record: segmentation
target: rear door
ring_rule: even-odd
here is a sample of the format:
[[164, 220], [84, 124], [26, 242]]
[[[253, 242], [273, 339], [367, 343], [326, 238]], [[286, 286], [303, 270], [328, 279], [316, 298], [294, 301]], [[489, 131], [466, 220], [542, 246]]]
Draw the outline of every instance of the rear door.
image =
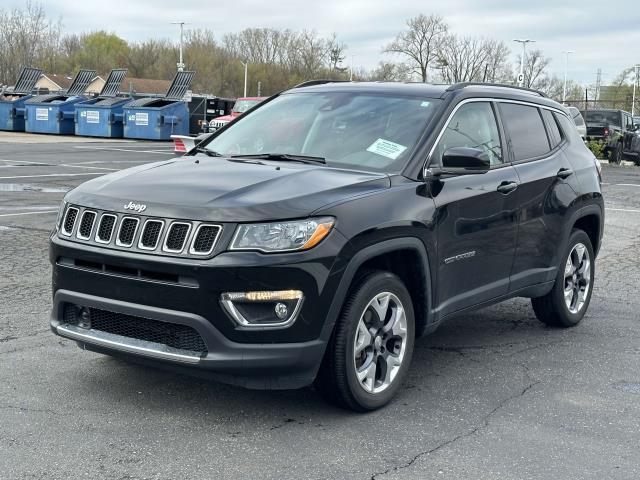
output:
[[495, 114], [495, 104], [485, 100], [471, 100], [459, 106], [445, 127], [430, 157], [430, 165], [441, 165], [442, 154], [451, 147], [468, 147], [485, 149], [493, 165], [487, 173], [474, 175], [444, 176], [433, 185], [432, 195], [437, 208], [436, 219], [438, 259], [437, 282], [437, 309], [444, 315], [507, 294], [510, 272], [516, 245], [517, 223], [517, 203], [515, 195], [518, 187], [518, 178], [514, 169], [505, 159], [505, 144]]
[[561, 132], [551, 110], [546, 109], [533, 105], [501, 101], [499, 109], [508, 140], [510, 155], [520, 182], [517, 194], [517, 198], [520, 205], [520, 216], [517, 246], [511, 276], [510, 291], [516, 291], [529, 286], [554, 280], [556, 272], [556, 251], [561, 244], [565, 227], [565, 213], [576, 194], [572, 185], [576, 181], [576, 177], [563, 151], [567, 141]]

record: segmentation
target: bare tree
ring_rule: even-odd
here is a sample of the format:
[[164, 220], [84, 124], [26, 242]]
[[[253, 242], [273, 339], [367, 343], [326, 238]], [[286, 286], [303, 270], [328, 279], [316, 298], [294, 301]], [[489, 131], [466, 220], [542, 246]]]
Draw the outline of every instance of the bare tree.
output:
[[411, 68], [404, 64], [388, 62], [379, 62], [378, 67], [367, 76], [367, 80], [374, 81], [406, 81], [410, 80], [411, 74]]
[[485, 47], [487, 55], [486, 60], [486, 66], [482, 81], [490, 83], [508, 83], [512, 81], [512, 70], [508, 60], [511, 53], [509, 48], [505, 42], [493, 39], [489, 39], [485, 41]]
[[524, 67], [524, 86], [528, 88], [539, 89], [543, 89], [550, 81], [547, 72], [547, 68], [551, 61], [550, 57], [545, 57], [542, 51], [538, 49], [532, 51], [525, 56]]
[[456, 35], [452, 34], [446, 36], [442, 42], [438, 52], [437, 64], [444, 82], [451, 83], [477, 81], [485, 81], [488, 68], [489, 46], [486, 40], [474, 37], [459, 37]]
[[427, 82], [428, 70], [432, 63], [435, 59], [439, 41], [445, 36], [448, 30], [448, 26], [444, 21], [442, 17], [435, 15], [426, 16], [422, 14], [407, 21], [407, 25], [408, 29], [398, 34], [393, 42], [392, 42], [382, 51], [385, 53], [395, 53], [408, 57], [408, 63], [416, 73], [420, 75], [423, 82]]

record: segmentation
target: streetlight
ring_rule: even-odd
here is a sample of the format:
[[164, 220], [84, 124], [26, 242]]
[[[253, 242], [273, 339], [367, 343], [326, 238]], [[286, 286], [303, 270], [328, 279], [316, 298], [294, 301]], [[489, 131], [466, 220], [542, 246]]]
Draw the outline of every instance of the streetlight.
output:
[[180, 35], [179, 56], [179, 62], [177, 63], [177, 67], [178, 71], [183, 71], [185, 66], [183, 62], [183, 26], [188, 23], [184, 22], [180, 21], [181, 22], [171, 22], [171, 23], [176, 25], [180, 25]]
[[632, 106], [632, 111], [631, 113], [633, 118], [635, 115], [635, 103], [636, 91], [636, 87], [638, 83], [638, 77], [639, 73], [640, 65], [636, 65], [634, 66], [635, 72], [635, 79], [633, 87]]
[[244, 97], [247, 97], [247, 88], [248, 68], [248, 62], [241, 62], [244, 67]]
[[521, 57], [520, 68], [520, 73], [518, 76], [518, 83], [521, 88], [524, 84], [524, 60], [526, 53], [526, 43], [535, 43], [535, 40], [525, 39], [514, 39], [513, 42], [521, 43], [523, 48], [523, 52]]
[[563, 89], [562, 101], [564, 104], [566, 97], [567, 84], [567, 80], [568, 60], [569, 54], [574, 53], [573, 51], [562, 51], [565, 55], [564, 82]]

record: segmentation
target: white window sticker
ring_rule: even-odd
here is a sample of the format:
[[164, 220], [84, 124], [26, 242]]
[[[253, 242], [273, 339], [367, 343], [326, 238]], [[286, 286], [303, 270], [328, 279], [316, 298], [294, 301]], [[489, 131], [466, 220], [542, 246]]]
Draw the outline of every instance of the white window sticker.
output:
[[48, 121], [48, 109], [46, 108], [36, 108], [36, 120], [41, 121]]
[[422, 101], [420, 105], [422, 107], [429, 107], [431, 103], [432, 102], [426, 101]]
[[86, 114], [86, 119], [87, 123], [99, 123], [99, 111], [87, 111]]
[[389, 158], [394, 160], [398, 158], [407, 148], [407, 147], [390, 141], [379, 138], [367, 148], [367, 151]]
[[136, 112], [135, 117], [135, 124], [138, 125], [147, 126], [148, 124], [148, 113], [146, 112]]

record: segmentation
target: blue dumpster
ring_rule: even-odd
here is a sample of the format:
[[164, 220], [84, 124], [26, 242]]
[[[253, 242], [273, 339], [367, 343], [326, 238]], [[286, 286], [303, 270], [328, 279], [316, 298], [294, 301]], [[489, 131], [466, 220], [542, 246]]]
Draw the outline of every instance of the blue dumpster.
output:
[[126, 74], [127, 69], [114, 69], [110, 73], [101, 92], [97, 98], [83, 101], [75, 105], [75, 134], [83, 136], [118, 138], [123, 137], [123, 106], [132, 100], [131, 98], [117, 97], [120, 86]]
[[130, 102], [124, 106], [124, 138], [160, 140], [169, 140], [172, 135], [189, 135], [189, 111], [187, 103], [182, 99], [189, 88], [195, 72], [177, 72], [164, 98], [143, 98]]
[[75, 134], [75, 104], [88, 99], [82, 95], [89, 84], [95, 78], [96, 70], [80, 70], [74, 79], [68, 90], [64, 93], [36, 96], [26, 101], [25, 106], [25, 131], [37, 133], [60, 134]]
[[0, 93], [0, 130], [15, 131], [25, 131], [25, 102], [33, 97], [31, 93], [35, 85], [41, 74], [41, 69], [26, 67], [22, 71], [20, 76], [14, 87], [6, 90]]

